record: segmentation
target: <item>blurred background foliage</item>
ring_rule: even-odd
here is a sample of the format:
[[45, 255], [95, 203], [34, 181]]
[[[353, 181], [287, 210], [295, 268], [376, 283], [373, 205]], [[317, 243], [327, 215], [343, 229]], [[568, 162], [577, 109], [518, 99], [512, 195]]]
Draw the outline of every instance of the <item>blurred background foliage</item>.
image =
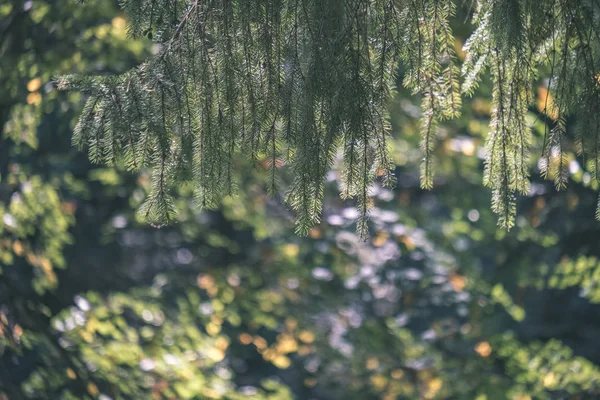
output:
[[[517, 227], [509, 232], [497, 229], [487, 190], [482, 187], [483, 143], [488, 130], [490, 84], [485, 82], [466, 106], [462, 117], [441, 127], [436, 150], [437, 174], [434, 191], [419, 190], [418, 100], [401, 90], [391, 104], [398, 189], [371, 188], [377, 206], [371, 216], [371, 238], [364, 243], [355, 236], [356, 209], [338, 198], [338, 173], [330, 172], [323, 220], [305, 239], [295, 236], [293, 217], [280, 200], [265, 195], [265, 165], [239, 164], [241, 195], [226, 199], [219, 211], [199, 213], [192, 205], [191, 188], [181, 187], [179, 222], [159, 230], [137, 221], [135, 211], [146, 195], [149, 176], [93, 165], [70, 145], [71, 131], [84, 100], [77, 93], [58, 93], [50, 83], [53, 76], [68, 73], [118, 73], [130, 68], [156, 50], [149, 41], [130, 40], [116, 1], [105, 0], [79, 4], [71, 0], [8, 0], [0, 3], [0, 304], [0, 399], [388, 399], [600, 399], [600, 268], [599, 229], [593, 218], [597, 189], [570, 146], [570, 185], [561, 193], [539, 177], [538, 157], [532, 157], [532, 192], [519, 199]], [[550, 96], [540, 80], [538, 102], [529, 115], [534, 129], [534, 154], [540, 155], [547, 123], [540, 113]], [[468, 25], [455, 26], [458, 38], [468, 36]]]

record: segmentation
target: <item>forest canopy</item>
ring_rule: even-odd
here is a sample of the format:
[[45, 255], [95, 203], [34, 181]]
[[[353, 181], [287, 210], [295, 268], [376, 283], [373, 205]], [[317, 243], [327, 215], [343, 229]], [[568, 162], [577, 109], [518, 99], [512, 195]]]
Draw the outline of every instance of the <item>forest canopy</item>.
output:
[[[568, 186], [560, 191], [541, 175], [550, 132], [559, 120], [552, 111], [558, 100], [552, 64], [537, 63], [537, 77], [532, 78], [525, 121], [530, 128], [529, 192], [514, 197], [518, 210], [512, 231], [497, 227], [498, 217], [489, 206], [490, 188], [483, 186], [489, 124], [494, 115], [494, 81], [488, 60], [472, 96], [461, 95], [461, 115], [440, 121], [435, 132], [433, 189], [420, 189], [422, 95], [403, 84], [411, 65], [401, 59], [390, 80], [391, 92], [386, 107], [390, 135], [386, 139], [397, 182], [395, 190], [385, 188], [378, 176], [368, 188], [372, 206], [369, 215], [370, 238], [364, 242], [354, 231], [360, 210], [338, 196], [346, 187], [343, 158], [344, 131], [324, 184], [322, 223], [311, 226], [306, 237], [297, 236], [294, 215], [279, 198], [298, 177], [286, 153], [299, 154], [281, 138], [277, 167], [272, 169], [263, 127], [254, 158], [246, 142], [236, 142], [231, 170], [237, 196], [223, 196], [217, 209], [200, 211], [193, 167], [185, 185], [176, 159], [169, 160], [165, 182], [177, 213], [176, 222], [157, 230], [136, 213], [156, 185], [158, 141], [149, 140], [148, 165], [140, 162], [141, 124], [161, 122], [163, 117], [132, 122], [137, 170], [132, 171], [121, 152], [107, 165], [103, 160], [109, 142], [101, 135], [99, 164], [71, 145], [71, 134], [89, 98], [99, 97], [89, 123], [108, 123], [114, 110], [106, 97], [78, 91], [57, 91], [55, 77], [73, 73], [103, 94], [114, 81], [115, 98], [133, 116], [126, 94], [142, 87], [148, 89], [142, 110], [158, 110], [150, 86], [123, 87], [119, 80], [157, 58], [166, 45], [157, 28], [131, 36], [132, 16], [124, 13], [119, 0], [8, 0], [0, 3], [0, 288], [0, 399], [96, 400], [183, 399], [264, 400], [412, 400], [416, 399], [499, 400], [600, 399], [600, 226], [593, 218], [598, 193], [588, 153], [577, 156], [582, 117], [576, 113], [584, 99], [577, 99], [564, 121], [560, 160], [554, 144], [549, 154], [554, 166], [568, 164]], [[465, 44], [478, 25], [468, 23], [478, 5], [456, 1], [455, 15], [448, 19], [454, 38], [455, 65], [461, 70], [468, 60]], [[177, 152], [177, 97], [164, 89], [170, 158]], [[172, 92], [189, 93], [171, 82], [166, 65], [159, 77]], [[215, 44], [205, 42], [216, 72], [225, 65], [215, 63]], [[275, 171], [279, 186], [274, 196], [266, 192]], [[177, 2], [177, 15], [184, 16], [192, 3]], [[573, 58], [581, 51], [576, 41], [568, 45]], [[124, 139], [116, 135], [113, 148], [123, 151]], [[201, 1], [204, 7], [242, 4]], [[576, 12], [571, 2], [564, 2], [559, 11]], [[418, 28], [423, 32], [433, 18], [428, 16]], [[411, 2], [395, 2], [403, 12]], [[467, 78], [458, 70], [460, 85]]]
[[[58, 88], [82, 91], [90, 96], [72, 138], [76, 147], [87, 148], [92, 162], [123, 163], [130, 169], [153, 168], [153, 190], [139, 211], [152, 223], [162, 225], [174, 219], [175, 211], [171, 190], [174, 184], [191, 181], [200, 207], [214, 208], [222, 197], [236, 191], [233, 171], [236, 157], [243, 154], [271, 169], [268, 185], [273, 193], [278, 193], [278, 170], [287, 164], [294, 179], [286, 190], [287, 202], [297, 215], [297, 232], [304, 234], [321, 218], [324, 178], [341, 151], [342, 198], [356, 198], [359, 212], [357, 228], [362, 237], [368, 235], [366, 222], [372, 205], [370, 186], [379, 178], [387, 188], [395, 184], [389, 141], [388, 101], [395, 90], [395, 72], [399, 62], [404, 68], [403, 85], [422, 97], [421, 112], [421, 187], [429, 189], [434, 185], [434, 153], [439, 122], [460, 115], [462, 95], [471, 95], [484, 75], [493, 80], [492, 118], [487, 143], [484, 184], [492, 189], [492, 209], [498, 214], [500, 226], [513, 227], [516, 210], [515, 195], [529, 192], [529, 148], [531, 128], [526, 114], [535, 101], [534, 86], [542, 78], [551, 90], [542, 113], [549, 127], [545, 134], [542, 159], [542, 175], [554, 180], [557, 190], [565, 187], [569, 171], [563, 148], [567, 117], [576, 116], [578, 151], [595, 179], [600, 168], [600, 13], [597, 1], [482, 0], [462, 3], [474, 29], [463, 48], [456, 47], [452, 27], [457, 9], [452, 0], [224, 0], [218, 1], [124, 0], [122, 6], [129, 19], [129, 33], [134, 37], [145, 35], [157, 44], [156, 53], [141, 65], [119, 76], [64, 76], [57, 79]], [[459, 51], [464, 62], [456, 60]]]

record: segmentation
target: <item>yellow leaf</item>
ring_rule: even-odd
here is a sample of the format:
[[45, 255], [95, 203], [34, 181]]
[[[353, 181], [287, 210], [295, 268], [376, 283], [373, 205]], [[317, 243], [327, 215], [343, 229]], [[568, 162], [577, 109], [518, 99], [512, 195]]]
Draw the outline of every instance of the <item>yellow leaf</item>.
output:
[[221, 326], [216, 324], [212, 322], [211, 322], [207, 324], [206, 329], [207, 333], [212, 336], [215, 336], [220, 333], [221, 329]]
[[291, 258], [293, 258], [297, 256], [299, 252], [299, 246], [296, 244], [287, 244], [283, 246], [283, 253], [287, 256]]
[[550, 372], [544, 377], [543, 382], [544, 386], [548, 388], [552, 388], [557, 382], [557, 380], [555, 374], [552, 372]]
[[302, 342], [311, 344], [310, 343], [314, 342], [315, 338], [315, 334], [307, 330], [304, 330], [299, 333], [298, 337]]
[[27, 99], [26, 99], [28, 104], [33, 105], [39, 105], [41, 102], [42, 95], [38, 92], [35, 92], [33, 93], [28, 94]]
[[112, 26], [117, 29], [124, 29], [126, 25], [126, 23], [125, 19], [119, 16], [116, 17], [112, 19]]
[[451, 285], [456, 292], [460, 292], [463, 290], [467, 283], [467, 278], [463, 276], [457, 274], [453, 274], [450, 278], [449, 281]]
[[552, 97], [548, 89], [544, 87], [538, 87], [538, 93], [537, 108], [540, 113], [544, 113], [550, 118], [554, 120], [558, 119], [558, 114], [555, 106], [554, 106]]
[[239, 335], [238, 339], [242, 344], [247, 345], [251, 343], [252, 343], [253, 339], [251, 335], [247, 333], [243, 333]]
[[374, 357], [371, 357], [367, 359], [366, 364], [366, 368], [369, 370], [374, 370], [378, 368], [379, 364], [379, 363], [378, 359]]
[[373, 386], [378, 390], [383, 390], [386, 386], [388, 382], [388, 378], [381, 374], [375, 374], [370, 377], [370, 381]]
[[91, 334], [87, 331], [81, 331], [80, 334], [81, 338], [87, 343], [91, 343], [93, 340], [93, 335]]
[[404, 371], [400, 369], [397, 369], [393, 371], [392, 370], [391, 377], [394, 379], [398, 380], [402, 378], [404, 374]]
[[29, 92], [34, 92], [40, 89], [41, 85], [41, 80], [38, 76], [38, 78], [35, 78], [29, 81], [27, 85], [27, 88]]
[[99, 393], [99, 389], [97, 387], [94, 383], [88, 383], [87, 387], [88, 391], [91, 395], [95, 396]]
[[381, 230], [383, 231], [378, 231], [372, 242], [375, 247], [380, 247], [384, 245], [387, 241], [389, 236], [388, 232]]
[[14, 253], [18, 256], [20, 256], [22, 255], [24, 250], [23, 246], [20, 241], [16, 240], [13, 244], [13, 249]]
[[23, 333], [23, 329], [22, 328], [19, 324], [15, 324], [14, 328], [13, 329], [13, 339], [14, 337], [15, 341], [19, 341], [20, 338]]
[[90, 318], [89, 318], [85, 326], [86, 331], [90, 333], [94, 333], [100, 327], [100, 323], [99, 322], [96, 318], [92, 317]]
[[267, 343], [265, 339], [259, 336], [256, 336], [253, 341], [254, 345], [256, 346], [258, 350], [263, 350], [267, 348]]
[[263, 359], [267, 361], [271, 361], [275, 359], [274, 358], [278, 356], [277, 351], [274, 349], [268, 349], [264, 351], [262, 355]]
[[479, 343], [475, 346], [475, 350], [480, 356], [484, 357], [488, 357], [491, 353], [492, 352], [492, 348], [488, 342], [483, 341]]
[[471, 155], [475, 154], [475, 150], [476, 150], [474, 142], [471, 140], [466, 140], [462, 142], [461, 146], [461, 150], [464, 154], [468, 156], [473, 156]]
[[291, 364], [291, 359], [286, 356], [282, 355], [278, 355], [272, 360], [272, 364], [281, 369], [287, 369]]
[[216, 362], [220, 362], [221, 361], [225, 358], [225, 352], [218, 348], [209, 348], [206, 354], [208, 358]]
[[44, 258], [43, 258], [39, 260], [40, 267], [41, 267], [45, 274], [47, 274], [52, 271], [52, 265], [48, 259]]
[[443, 383], [441, 379], [439, 378], [435, 378], [427, 382], [427, 390], [425, 394], [426, 399], [427, 398], [434, 398], [439, 391], [442, 387]]
[[311, 348], [310, 346], [302, 345], [304, 346], [300, 346], [297, 352], [300, 356], [305, 356], [311, 353]]
[[321, 230], [315, 227], [312, 227], [309, 232], [309, 236], [314, 239], [318, 239], [321, 238], [322, 235]]
[[71, 379], [73, 380], [76, 379], [77, 376], [73, 369], [69, 368], [67, 370], [67, 376]]
[[410, 236], [404, 235], [402, 234], [397, 237], [398, 241], [404, 244], [409, 251], [413, 251], [415, 248], [416, 247], [414, 241]]
[[218, 337], [215, 344], [217, 348], [223, 351], [224, 351], [228, 348], [229, 344], [229, 339], [225, 337], [221, 336], [219, 337]]
[[276, 349], [278, 352], [283, 354], [295, 352], [298, 348], [298, 344], [294, 338], [289, 335], [283, 334], [278, 336], [278, 340], [276, 345]]
[[205, 274], [207, 275], [199, 275], [197, 279], [197, 283], [199, 287], [203, 289], [207, 289], [213, 286], [214, 286], [214, 278], [210, 275]]

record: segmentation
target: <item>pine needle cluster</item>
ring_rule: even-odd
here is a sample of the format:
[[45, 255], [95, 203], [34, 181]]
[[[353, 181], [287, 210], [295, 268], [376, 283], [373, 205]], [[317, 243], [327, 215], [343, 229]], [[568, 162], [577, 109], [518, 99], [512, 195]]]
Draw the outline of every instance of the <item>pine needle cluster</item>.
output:
[[493, 79], [493, 116], [488, 140], [485, 182], [493, 191], [492, 205], [504, 227], [513, 226], [515, 215], [515, 194], [528, 192], [528, 151], [531, 133], [525, 116], [533, 100], [532, 89], [540, 68], [550, 67], [554, 100], [546, 112], [556, 121], [544, 144], [544, 174], [555, 180], [558, 189], [566, 185], [566, 162], [562, 147], [567, 115], [577, 114], [580, 149], [590, 162], [592, 171], [600, 171], [600, 9], [597, 0], [480, 0], [472, 3], [474, 32], [465, 45], [466, 59], [461, 72], [456, 59], [453, 31], [450, 26], [457, 5], [451, 0], [123, 0], [122, 7], [128, 17], [131, 36], [149, 36], [160, 48], [157, 54], [141, 65], [119, 76], [64, 76], [57, 79], [59, 88], [86, 92], [88, 99], [73, 136], [75, 146], [88, 149], [90, 160], [109, 164], [124, 163], [129, 169], [152, 168], [152, 191], [140, 211], [150, 222], [160, 225], [173, 221], [176, 212], [171, 193], [174, 184], [192, 182], [199, 207], [215, 208], [222, 197], [235, 192], [234, 160], [243, 155], [269, 166], [269, 190], [278, 192], [278, 167], [287, 163], [294, 177], [286, 200], [297, 216], [297, 231], [304, 235], [320, 219], [325, 177], [338, 153], [342, 153], [343, 198], [356, 198], [359, 211], [358, 232], [365, 238], [371, 201], [370, 186], [379, 178], [386, 187], [395, 185], [390, 148], [387, 102], [393, 94], [398, 62], [406, 65], [404, 84], [422, 98], [422, 188], [432, 188], [437, 127], [442, 120], [459, 116], [462, 94], [472, 94], [483, 72], [489, 70]]

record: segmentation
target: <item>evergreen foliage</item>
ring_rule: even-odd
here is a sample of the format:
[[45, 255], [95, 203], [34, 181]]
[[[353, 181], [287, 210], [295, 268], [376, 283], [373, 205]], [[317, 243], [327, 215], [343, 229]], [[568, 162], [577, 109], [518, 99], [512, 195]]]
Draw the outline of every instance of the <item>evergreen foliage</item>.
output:
[[[420, 98], [408, 99], [409, 90], [402, 88], [389, 109], [392, 124], [403, 133], [393, 139], [401, 189], [393, 192], [375, 185], [369, 223], [374, 238], [362, 243], [353, 232], [356, 212], [332, 198], [342, 187], [329, 174], [323, 216], [328, 222], [312, 228], [308, 238], [299, 238], [281, 204], [268, 198], [262, 188], [265, 172], [246, 171], [239, 181], [239, 196], [225, 198], [218, 211], [198, 213], [190, 200], [192, 184], [173, 187], [179, 222], [159, 231], [138, 222], [132, 210], [139, 206], [150, 183], [146, 173], [123, 173], [122, 169], [90, 164], [69, 146], [69, 131], [83, 105], [80, 92], [60, 93], [49, 86], [50, 77], [74, 71], [91, 75], [126, 71], [150, 56], [151, 40], [131, 40], [114, 1], [93, 1], [83, 8], [74, 0], [10, 0], [0, 3], [0, 128], [0, 259], [0, 399], [176, 399], [285, 400], [300, 398], [359, 400], [382, 399], [595, 399], [600, 397], [600, 321], [596, 319], [600, 297], [600, 229], [591, 217], [596, 206], [595, 182], [573, 155], [577, 118], [565, 118], [561, 143], [569, 169], [569, 187], [559, 193], [532, 171], [530, 194], [517, 198], [519, 231], [498, 230], [482, 180], [481, 146], [487, 135], [493, 80], [484, 78], [473, 99], [465, 98], [462, 116], [442, 125], [436, 147], [436, 189], [430, 192], [419, 189], [419, 127], [413, 113]], [[547, 99], [549, 114], [532, 124], [531, 161], [540, 157], [545, 127], [552, 128], [557, 120]], [[528, 114], [529, 124], [546, 101], [543, 83], [537, 83], [538, 100]], [[463, 9], [457, 8], [456, 43], [465, 37]], [[235, 165], [237, 175], [252, 164], [240, 156]]]
[[158, 45], [156, 54], [137, 68], [118, 76], [64, 76], [57, 79], [58, 87], [82, 91], [90, 95], [73, 137], [74, 145], [88, 149], [92, 162], [125, 163], [130, 169], [153, 168], [153, 190], [140, 212], [151, 222], [160, 226], [176, 218], [171, 189], [175, 183], [192, 182], [200, 207], [214, 208], [222, 197], [235, 192], [234, 161], [241, 153], [270, 167], [270, 190], [278, 191], [277, 169], [288, 163], [294, 177], [286, 199], [297, 215], [297, 231], [303, 235], [320, 219], [325, 175], [342, 149], [343, 198], [356, 198], [360, 214], [357, 231], [364, 237], [371, 203], [370, 187], [379, 176], [386, 187], [394, 185], [393, 164], [389, 154], [387, 102], [394, 90], [396, 66], [400, 61], [406, 68], [403, 84], [422, 97], [422, 148], [421, 185], [427, 189], [432, 188], [437, 127], [441, 121], [459, 115], [462, 94], [473, 94], [484, 72], [489, 70], [494, 84], [492, 112], [484, 183], [492, 189], [492, 206], [504, 228], [513, 226], [516, 212], [515, 195], [529, 192], [529, 145], [531, 133], [526, 113], [534, 100], [532, 88], [539, 77], [547, 77], [553, 97], [547, 101], [545, 116], [552, 127], [546, 135], [543, 158], [543, 175], [554, 180], [558, 190], [566, 186], [568, 162], [563, 147], [567, 118], [576, 115], [579, 149], [595, 179], [600, 179], [600, 9], [597, 0], [477, 0], [468, 5], [475, 29], [465, 46], [466, 58], [460, 74], [451, 25], [456, 10], [453, 0], [123, 0], [122, 7], [130, 19], [129, 32], [135, 37], [145, 35]]

